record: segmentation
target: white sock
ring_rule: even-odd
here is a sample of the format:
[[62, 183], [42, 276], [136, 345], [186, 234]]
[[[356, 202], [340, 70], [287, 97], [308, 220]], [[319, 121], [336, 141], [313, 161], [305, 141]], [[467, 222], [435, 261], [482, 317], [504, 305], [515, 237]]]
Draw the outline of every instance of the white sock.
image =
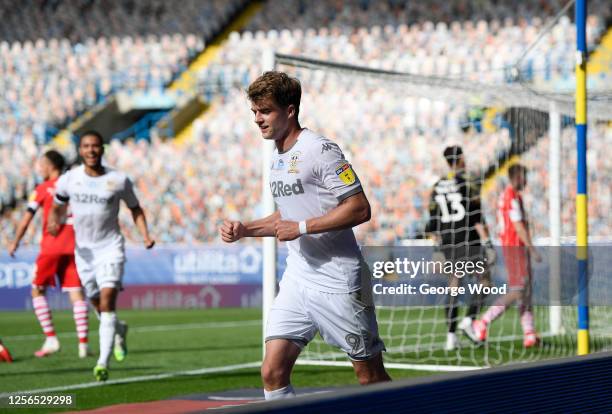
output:
[[100, 355], [98, 361], [98, 365], [107, 367], [113, 348], [114, 342], [115, 328], [117, 321], [117, 317], [115, 312], [101, 312], [100, 317], [99, 335], [100, 347]]
[[264, 390], [265, 400], [276, 400], [290, 398], [295, 397], [296, 395], [293, 388], [291, 384], [290, 384], [285, 387], [276, 390], [270, 391]]

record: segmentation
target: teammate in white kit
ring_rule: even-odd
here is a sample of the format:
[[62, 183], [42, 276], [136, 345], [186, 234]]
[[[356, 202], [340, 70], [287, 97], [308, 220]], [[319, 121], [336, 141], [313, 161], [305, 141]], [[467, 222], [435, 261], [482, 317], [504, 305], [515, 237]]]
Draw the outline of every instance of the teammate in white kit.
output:
[[126, 175], [102, 165], [103, 139], [99, 133], [93, 131], [82, 134], [79, 145], [79, 154], [83, 160], [83, 164], [61, 176], [57, 182], [54, 203], [49, 219], [48, 230], [51, 234], [57, 233], [61, 217], [66, 213], [67, 203], [70, 203], [76, 240], [75, 253], [76, 265], [83, 285], [88, 296], [100, 315], [100, 355], [94, 371], [95, 378], [100, 381], [105, 381], [108, 377], [108, 365], [114, 342], [115, 348], [115, 358], [119, 361], [123, 360], [127, 351], [125, 340], [128, 325], [118, 320], [115, 312], [117, 296], [122, 287], [123, 266], [125, 261], [124, 239], [120, 231], [118, 219], [120, 200], [123, 200], [131, 212], [135, 223], [144, 240], [145, 248], [152, 248], [154, 244], [148, 233], [145, 215], [134, 193], [132, 182]]
[[384, 368], [382, 357], [384, 345], [378, 334], [378, 328], [371, 295], [370, 274], [355, 239], [352, 228], [370, 219], [370, 206], [359, 180], [337, 145], [328, 139], [300, 126], [298, 119], [301, 91], [300, 81], [280, 72], [266, 72], [249, 86], [248, 95], [256, 122], [264, 139], [274, 139], [276, 146], [271, 167], [270, 187], [279, 210], [268, 217], [251, 222], [225, 221], [221, 229], [222, 240], [231, 243], [245, 237], [275, 236], [279, 241], [287, 241], [288, 249], [287, 267], [280, 284], [280, 290], [270, 311], [266, 329], [266, 353], [261, 370], [266, 399], [279, 399], [295, 396], [290, 382], [291, 371], [302, 349], [319, 332], [326, 342], [345, 351], [351, 359], [360, 384], [366, 384], [391, 380]]

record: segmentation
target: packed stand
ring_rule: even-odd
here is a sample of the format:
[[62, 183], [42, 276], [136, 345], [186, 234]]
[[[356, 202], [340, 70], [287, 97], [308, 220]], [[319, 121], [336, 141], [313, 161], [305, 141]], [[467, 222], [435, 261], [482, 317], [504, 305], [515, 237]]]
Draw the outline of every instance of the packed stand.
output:
[[[112, 143], [107, 153], [108, 163], [132, 175], [159, 241], [170, 243], [195, 243], [218, 242], [218, 226], [223, 218], [252, 219], [260, 216], [261, 170], [259, 131], [255, 127], [243, 89], [261, 73], [261, 60], [264, 49], [271, 48], [282, 52], [420, 74], [475, 79], [491, 83], [507, 82], [511, 74], [505, 69], [516, 60], [542, 27], [543, 21], [533, 16], [529, 22], [492, 15], [493, 20], [440, 22], [435, 24], [428, 21], [407, 25], [401, 22], [401, 13], [369, 28], [326, 22], [326, 27], [302, 29], [302, 22], [317, 3], [299, 2], [306, 9], [303, 14], [283, 7], [284, 14], [295, 17], [295, 29], [233, 33], [214, 64], [199, 73], [200, 90], [211, 98], [212, 105], [205, 115], [194, 123], [192, 142], [184, 146], [155, 139], [149, 142]], [[469, 169], [476, 174], [496, 161], [498, 153], [509, 147], [512, 137], [508, 127], [483, 128], [470, 123], [467, 114], [478, 102], [459, 101], [445, 95], [416, 96], [401, 85], [368, 81], [311, 71], [279, 67], [297, 75], [303, 83], [302, 125], [327, 136], [340, 144], [362, 180], [373, 209], [372, 221], [357, 228], [358, 241], [369, 244], [390, 244], [419, 235], [426, 214], [429, 192], [436, 178], [447, 171], [441, 152], [447, 144], [463, 145]], [[573, 58], [573, 33], [568, 20], [562, 19], [547, 38], [546, 50], [551, 62]], [[566, 63], [551, 64], [550, 79], [556, 79]], [[590, 18], [590, 41], [594, 38], [601, 22]], [[131, 226], [124, 226], [131, 241], [140, 240]], [[336, 22], [351, 22], [344, 10]], [[375, 8], [386, 2], [364, 2]], [[549, 76], [538, 68], [533, 76]], [[122, 222], [131, 220], [124, 211], [121, 216]], [[345, 6], [356, 2], [334, 2]], [[610, 229], [605, 227], [603, 234], [610, 235]], [[263, 11], [272, 7], [269, 1]]]
[[161, 91], [204, 47], [204, 43], [226, 23], [246, 1], [215, 0], [203, 3], [195, 0], [182, 1], [180, 7], [159, 1], [108, 1], [81, 2], [81, 9], [71, 1], [21, 2], [19, 8], [11, 1], [0, 1], [0, 9], [3, 19], [5, 31], [0, 33], [0, 93], [4, 98], [0, 103], [0, 146], [19, 140], [24, 128], [32, 128], [39, 144], [45, 142], [49, 131], [59, 127], [117, 91]]
[[[450, 23], [454, 21], [486, 21], [512, 19], [520, 19], [531, 24], [532, 20], [553, 18], [568, 2], [562, 0], [530, 0], [518, 2], [507, 2], [492, 0], [471, 1], [467, 0], [430, 0], [426, 2], [416, 2], [408, 0], [329, 0], [314, 2], [299, 0], [285, 0], [282, 8], [273, 0], [267, 0], [262, 12], [256, 16], [245, 29], [249, 31], [291, 29], [302, 29], [326, 27], [370, 27], [376, 25], [397, 25], [401, 23], [422, 23], [430, 21]], [[606, 0], [589, 0], [589, 11], [607, 20], [612, 13]]]
[[218, 32], [240, 8], [246, 4], [247, 0], [181, 0], [179, 4], [163, 0], [78, 0], [21, 0], [17, 3], [12, 0], [0, 0], [0, 16], [4, 24], [0, 27], [0, 40], [11, 42], [35, 41], [39, 39], [67, 39], [71, 44], [81, 43], [90, 38], [131, 37], [171, 34], [196, 34], [200, 37], [207, 40]]
[[161, 1], [137, 2], [111, 0], [75, 3], [67, 1], [23, 1], [17, 6], [15, 2], [0, 0], [0, 14], [4, 23], [0, 28], [0, 116], [0, 148], [3, 158], [0, 169], [0, 212], [23, 201], [24, 193], [31, 191], [33, 172], [23, 173], [32, 166], [41, 146], [57, 129], [117, 91], [161, 91], [204, 47], [204, 43], [245, 4], [244, 0], [216, 0], [202, 3], [195, 0], [183, 1], [180, 7]]
[[[519, 80], [513, 68], [520, 59], [520, 81], [544, 84], [549, 88], [564, 87], [573, 79], [575, 40], [575, 30], [568, 16], [561, 17], [551, 30], [522, 58], [522, 53], [535, 41], [550, 17], [562, 8], [565, 2], [549, 1], [531, 1], [509, 6], [498, 2], [480, 2], [478, 8], [468, 1], [450, 2], [435, 1], [426, 3], [395, 1], [372, 1], [352, 0], [329, 2], [307, 2], [296, 0], [289, 2], [292, 6], [279, 8], [275, 2], [267, 2], [262, 12], [253, 19], [247, 32], [233, 38], [219, 62], [202, 73], [200, 79], [203, 88], [246, 82], [258, 68], [248, 64], [243, 56], [249, 56], [251, 61], [260, 63], [263, 46], [280, 52], [416, 74], [476, 80], [486, 83], [507, 83]], [[611, 13], [605, 2], [597, 1], [589, 6], [590, 15], [587, 21], [587, 44], [592, 49], [603, 33]]]

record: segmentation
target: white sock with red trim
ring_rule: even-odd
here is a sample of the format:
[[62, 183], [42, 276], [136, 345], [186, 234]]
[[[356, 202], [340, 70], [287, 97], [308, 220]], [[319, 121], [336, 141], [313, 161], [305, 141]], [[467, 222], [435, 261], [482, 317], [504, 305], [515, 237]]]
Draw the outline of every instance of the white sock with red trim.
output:
[[77, 335], [80, 343], [88, 343], [88, 306], [86, 301], [82, 300], [73, 303], [73, 314], [76, 327]]
[[51, 313], [45, 296], [37, 296], [32, 299], [35, 314], [39, 322], [44, 334], [49, 338], [56, 338], [56, 334], [54, 328]]
[[489, 307], [483, 316], [481, 320], [487, 324], [488, 325], [489, 324], [500, 316], [505, 312], [506, 308], [506, 306], [502, 305], [494, 305], [490, 307]]
[[534, 322], [533, 315], [530, 311], [525, 311], [521, 316], [521, 323], [524, 335], [525, 334], [530, 334], [535, 332]]

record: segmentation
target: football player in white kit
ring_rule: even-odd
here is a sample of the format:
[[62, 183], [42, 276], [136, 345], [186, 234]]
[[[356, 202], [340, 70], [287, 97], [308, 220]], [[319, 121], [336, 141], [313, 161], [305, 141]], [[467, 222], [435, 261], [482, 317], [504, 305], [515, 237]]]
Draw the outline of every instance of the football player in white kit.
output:
[[349, 355], [360, 384], [367, 384], [391, 380], [384, 368], [382, 357], [384, 345], [379, 336], [370, 285], [370, 275], [351, 228], [371, 219], [370, 206], [359, 180], [337, 145], [328, 139], [300, 126], [298, 119], [301, 91], [300, 81], [281, 72], [266, 72], [249, 86], [248, 95], [256, 122], [264, 139], [274, 139], [276, 146], [271, 167], [270, 187], [278, 209], [273, 215], [251, 222], [225, 221], [220, 229], [224, 242], [234, 242], [244, 237], [274, 236], [280, 241], [287, 241], [288, 249], [287, 267], [280, 284], [280, 290], [271, 308], [266, 328], [266, 353], [261, 369], [265, 398], [269, 400], [287, 398], [296, 395], [290, 383], [291, 371], [302, 349], [319, 332], [326, 342], [343, 350]]
[[102, 157], [104, 150], [102, 136], [93, 130], [82, 135], [79, 144], [79, 154], [83, 160], [82, 165], [67, 172], [58, 179], [53, 206], [49, 219], [48, 231], [52, 234], [58, 231], [61, 220], [65, 215], [68, 202], [71, 208], [76, 241], [75, 252], [76, 265], [84, 288], [88, 297], [97, 310], [100, 318], [99, 334], [100, 338], [100, 355], [94, 371], [95, 378], [100, 381], [105, 381], [108, 377], [108, 365], [111, 353], [115, 344], [115, 358], [119, 361], [123, 360], [127, 351], [125, 339], [127, 331], [127, 325], [117, 319], [116, 310], [117, 296], [122, 287], [123, 266], [125, 261], [124, 239], [120, 231], [118, 219], [120, 200], [123, 200], [131, 212], [135, 223], [144, 240], [144, 244], [147, 249], [152, 248], [155, 243], [149, 236], [145, 215], [134, 193], [132, 182], [125, 174], [102, 165]]

